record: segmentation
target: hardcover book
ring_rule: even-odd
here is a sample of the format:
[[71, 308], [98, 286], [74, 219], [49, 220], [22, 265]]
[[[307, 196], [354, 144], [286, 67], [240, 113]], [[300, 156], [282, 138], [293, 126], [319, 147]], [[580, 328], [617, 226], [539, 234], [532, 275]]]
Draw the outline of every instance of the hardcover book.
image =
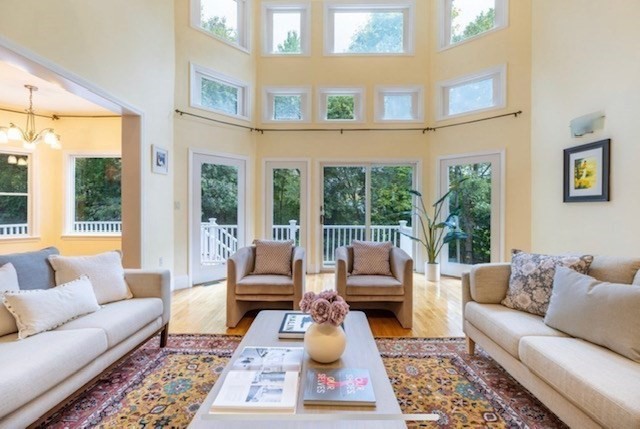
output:
[[304, 395], [304, 405], [326, 405], [375, 406], [375, 397], [370, 375], [368, 369], [339, 368], [333, 369], [309, 368], [306, 374], [306, 381]]
[[281, 338], [295, 338], [302, 339], [307, 329], [313, 322], [311, 315], [309, 314], [298, 312], [287, 312], [284, 316], [279, 330], [278, 337]]
[[273, 372], [300, 371], [304, 352], [303, 347], [245, 347], [240, 355], [232, 364], [232, 369], [237, 370], [261, 370], [265, 372]]

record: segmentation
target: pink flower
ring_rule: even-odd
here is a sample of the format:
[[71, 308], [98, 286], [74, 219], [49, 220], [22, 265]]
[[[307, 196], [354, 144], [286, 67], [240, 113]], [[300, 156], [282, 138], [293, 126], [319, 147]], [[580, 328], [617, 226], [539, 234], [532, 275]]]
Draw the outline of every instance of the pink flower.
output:
[[344, 300], [340, 301], [337, 300], [333, 302], [332, 301], [329, 313], [329, 322], [337, 326], [341, 324], [344, 320], [346, 316], [349, 311], [349, 306]]
[[325, 299], [318, 298], [311, 304], [310, 313], [314, 321], [319, 324], [327, 322], [329, 320], [331, 307], [331, 303]]
[[319, 324], [328, 322], [337, 326], [343, 322], [349, 310], [349, 306], [341, 296], [339, 296], [335, 290], [325, 290], [317, 294], [311, 291], [305, 293], [299, 304], [302, 311], [306, 313], [310, 313], [314, 322]]
[[303, 312], [308, 312], [310, 309], [311, 305], [313, 302], [317, 297], [315, 293], [311, 291], [309, 291], [304, 294], [302, 299], [299, 304], [300, 308]]
[[334, 302], [333, 301], [338, 295], [336, 291], [334, 290], [325, 290], [321, 292], [320, 292], [318, 296], [318, 297], [326, 300], [330, 302]]

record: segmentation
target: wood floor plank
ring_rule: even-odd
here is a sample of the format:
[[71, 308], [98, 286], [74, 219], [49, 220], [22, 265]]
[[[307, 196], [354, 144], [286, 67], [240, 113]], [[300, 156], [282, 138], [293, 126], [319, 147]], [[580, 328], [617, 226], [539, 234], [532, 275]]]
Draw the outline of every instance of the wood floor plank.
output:
[[[439, 283], [427, 282], [423, 274], [414, 274], [414, 321], [412, 329], [403, 329], [391, 312], [379, 311], [365, 311], [374, 336], [381, 337], [462, 337], [461, 283], [459, 279], [444, 277]], [[225, 326], [226, 316], [226, 282], [222, 282], [207, 286], [199, 286], [174, 292], [170, 325], [170, 333], [208, 333], [244, 335], [253, 321], [256, 313], [250, 313], [242, 319], [236, 328], [230, 329]], [[306, 289], [319, 292], [325, 289], [334, 289], [334, 273], [308, 274], [306, 278]]]

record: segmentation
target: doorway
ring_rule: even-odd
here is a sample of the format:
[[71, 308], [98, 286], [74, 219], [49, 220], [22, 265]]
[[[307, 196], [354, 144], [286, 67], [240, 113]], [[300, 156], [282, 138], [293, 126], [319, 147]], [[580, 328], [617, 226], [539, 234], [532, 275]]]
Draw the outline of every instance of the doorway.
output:
[[305, 247], [307, 242], [307, 190], [308, 164], [304, 161], [274, 161], [265, 162], [266, 206], [266, 224], [265, 235], [268, 239], [279, 240], [292, 240], [296, 246]]

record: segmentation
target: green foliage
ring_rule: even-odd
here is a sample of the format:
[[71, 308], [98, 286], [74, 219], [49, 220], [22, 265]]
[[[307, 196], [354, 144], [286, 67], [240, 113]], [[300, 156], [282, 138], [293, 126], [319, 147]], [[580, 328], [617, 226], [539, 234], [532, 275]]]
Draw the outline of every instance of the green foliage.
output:
[[301, 119], [301, 97], [298, 95], [276, 95], [274, 98], [274, 119], [279, 120], [297, 120]]
[[203, 105], [234, 115], [238, 114], [238, 88], [215, 81], [203, 78], [201, 96]]
[[221, 17], [215, 16], [208, 19], [205, 19], [201, 11], [201, 25], [203, 29], [223, 39], [233, 42], [237, 42], [238, 36], [236, 29], [227, 26], [227, 21], [226, 17]]
[[351, 120], [355, 119], [355, 98], [351, 95], [329, 95], [327, 98], [327, 119], [332, 120]]
[[371, 225], [398, 225], [399, 220], [407, 220], [410, 227], [412, 218], [405, 213], [411, 210], [412, 204], [412, 196], [406, 191], [412, 188], [413, 176], [413, 169], [409, 166], [383, 166], [381, 167], [373, 167], [371, 174]]
[[[474, 20], [468, 24], [460, 34], [459, 30], [459, 26], [452, 26], [451, 37], [451, 42], [456, 43], [492, 29], [495, 24], [495, 8], [490, 8], [489, 10], [481, 12]], [[457, 17], [457, 13], [452, 16]]]
[[296, 54], [301, 52], [301, 41], [299, 36], [296, 31], [287, 31], [287, 37], [283, 44], [278, 44], [277, 49], [277, 53], [291, 53]]
[[368, 22], [353, 35], [348, 51], [352, 53], [394, 53], [403, 52], [404, 17], [402, 13], [396, 12], [391, 12], [387, 13], [372, 13]]
[[208, 222], [210, 218], [217, 218], [216, 222], [220, 225], [237, 225], [237, 216], [238, 174], [237, 167], [213, 164], [203, 164], [201, 172], [201, 199], [202, 213], [201, 222]]
[[282, 169], [273, 169], [273, 225], [287, 225], [290, 220], [297, 220], [299, 225], [300, 217], [300, 170], [284, 168]]
[[75, 163], [75, 221], [121, 221], [121, 158], [76, 158]]
[[365, 225], [365, 167], [324, 167], [324, 225]]

